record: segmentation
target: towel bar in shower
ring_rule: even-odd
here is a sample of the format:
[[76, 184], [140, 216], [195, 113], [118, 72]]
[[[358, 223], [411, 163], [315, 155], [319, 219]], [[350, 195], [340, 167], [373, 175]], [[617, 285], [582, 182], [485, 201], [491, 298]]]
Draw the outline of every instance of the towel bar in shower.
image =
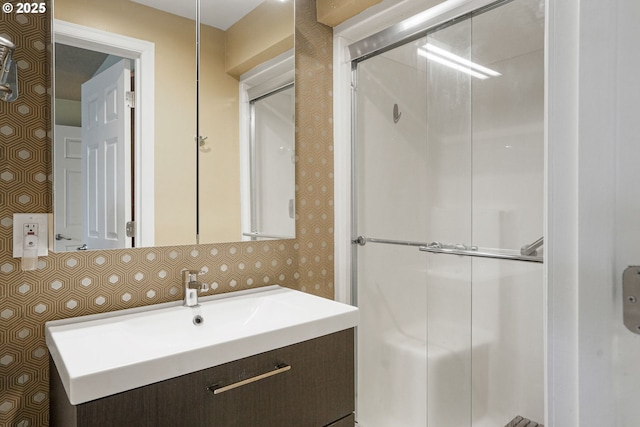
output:
[[[530, 262], [543, 263], [543, 257], [535, 255], [535, 251], [541, 244], [541, 243], [533, 250], [533, 254], [527, 255], [513, 251], [479, 248], [475, 246], [469, 246], [462, 244], [444, 244], [437, 242], [428, 243], [409, 241], [371, 238], [360, 236], [351, 242], [363, 246], [367, 243], [375, 243], [417, 247], [423, 252], [452, 255], [467, 256]], [[526, 246], [533, 246], [543, 239], [542, 238], [532, 244]]]
[[[543, 263], [543, 258], [539, 256], [515, 254], [511, 253], [485, 250], [481, 250], [476, 247], [462, 249], [433, 246], [433, 243], [425, 246], [420, 246], [419, 250], [423, 252], [454, 255], [488, 258], [509, 260]], [[463, 245], [455, 245], [459, 247]]]

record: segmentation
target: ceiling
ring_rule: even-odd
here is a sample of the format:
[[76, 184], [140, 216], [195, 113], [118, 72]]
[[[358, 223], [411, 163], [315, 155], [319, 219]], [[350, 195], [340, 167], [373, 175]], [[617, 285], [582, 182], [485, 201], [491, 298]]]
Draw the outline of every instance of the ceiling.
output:
[[94, 75], [107, 59], [108, 55], [103, 53], [55, 43], [55, 93], [57, 98], [80, 101], [81, 97], [81, 85]]
[[[201, 7], [201, 23], [223, 30], [227, 30], [232, 25], [260, 4], [266, 0], [200, 0]], [[196, 10], [195, 1], [181, 0], [130, 0], [133, 2], [191, 19], [195, 19]]]

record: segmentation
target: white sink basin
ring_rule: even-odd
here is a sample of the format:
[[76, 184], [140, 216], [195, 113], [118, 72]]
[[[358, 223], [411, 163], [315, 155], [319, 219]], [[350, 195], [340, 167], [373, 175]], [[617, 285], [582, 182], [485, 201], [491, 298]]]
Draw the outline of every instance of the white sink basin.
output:
[[[46, 342], [70, 401], [74, 405], [189, 373], [300, 342], [356, 326], [358, 319], [358, 308], [279, 286], [270, 286], [250, 291], [243, 291], [203, 298], [198, 307], [184, 307], [178, 302], [48, 322], [45, 326]], [[198, 324], [194, 323], [194, 317], [200, 315], [203, 321]]]

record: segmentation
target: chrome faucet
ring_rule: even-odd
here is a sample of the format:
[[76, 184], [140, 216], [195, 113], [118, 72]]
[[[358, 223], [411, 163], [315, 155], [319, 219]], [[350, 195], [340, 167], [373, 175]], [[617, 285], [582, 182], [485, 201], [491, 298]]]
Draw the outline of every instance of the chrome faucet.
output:
[[184, 287], [184, 297], [183, 306], [189, 307], [193, 307], [198, 305], [198, 290], [201, 290], [203, 288], [203, 284], [198, 281], [198, 275], [200, 272], [196, 270], [183, 270], [182, 273], [182, 280]]

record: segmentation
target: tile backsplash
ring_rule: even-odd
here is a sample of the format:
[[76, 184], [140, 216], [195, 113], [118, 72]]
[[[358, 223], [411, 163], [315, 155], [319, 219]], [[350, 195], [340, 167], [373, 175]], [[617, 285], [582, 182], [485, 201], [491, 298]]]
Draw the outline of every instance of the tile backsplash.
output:
[[51, 320], [181, 299], [180, 270], [187, 267], [204, 270], [201, 280], [210, 285], [210, 294], [252, 288], [276, 283], [329, 298], [333, 297], [333, 210], [332, 69], [332, 30], [316, 22], [314, 0], [296, 0], [296, 172], [297, 238], [292, 240], [64, 253], [41, 257], [36, 272], [21, 272], [19, 260], [12, 258], [12, 214], [19, 212], [49, 212], [51, 208], [50, 171], [50, 103], [49, 94], [50, 78], [48, 52], [50, 25], [50, 14], [0, 14], [0, 35], [11, 36], [18, 47], [15, 56], [18, 62], [20, 96], [15, 103], [0, 103], [0, 426], [48, 426], [48, 355], [44, 338], [44, 322]]

